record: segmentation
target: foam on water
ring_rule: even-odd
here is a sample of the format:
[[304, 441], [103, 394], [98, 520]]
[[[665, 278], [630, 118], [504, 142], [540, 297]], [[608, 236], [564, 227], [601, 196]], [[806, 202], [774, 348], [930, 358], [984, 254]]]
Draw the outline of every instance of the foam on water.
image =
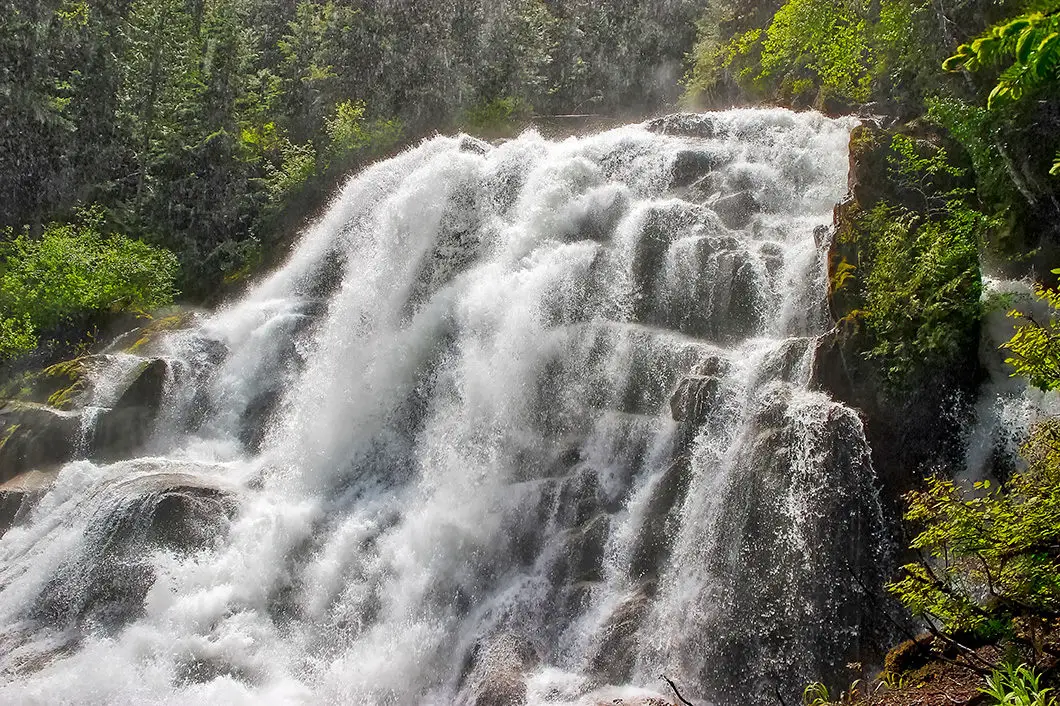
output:
[[[467, 138], [437, 137], [351, 178], [322, 218], [306, 230], [287, 262], [240, 299], [155, 344], [173, 375], [154, 431], [140, 458], [109, 464], [87, 460], [69, 464], [29, 518], [0, 539], [0, 700], [19, 703], [302, 704], [596, 703], [658, 692], [665, 672], [699, 699], [761, 703], [858, 657], [866, 637], [866, 602], [847, 576], [872, 571], [881, 520], [858, 416], [809, 388], [815, 337], [826, 327], [824, 255], [813, 237], [846, 189], [848, 120], [777, 110], [737, 110], [697, 117], [701, 136], [662, 134], [639, 125], [553, 143], [532, 132], [492, 148]], [[208, 543], [189, 549], [142, 542], [135, 553], [99, 554], [100, 518], [132, 513], [144, 483], [114, 484], [165, 473], [223, 489], [237, 506]], [[57, 584], [79, 592], [100, 573], [71, 569], [78, 562], [135, 564], [142, 590], [118, 619], [105, 591], [90, 616], [42, 614], [39, 597]], [[679, 384], [696, 385], [697, 417], [674, 421], [669, 400]], [[732, 220], [716, 197], [752, 196], [754, 213]], [[691, 187], [675, 175], [698, 164]]]

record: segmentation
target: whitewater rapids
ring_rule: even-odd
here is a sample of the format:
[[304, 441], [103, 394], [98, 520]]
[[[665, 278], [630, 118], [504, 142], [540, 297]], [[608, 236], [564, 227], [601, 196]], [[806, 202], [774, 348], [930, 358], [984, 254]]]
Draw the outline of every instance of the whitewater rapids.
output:
[[[164, 400], [149, 440], [131, 458], [107, 463], [87, 457], [62, 467], [50, 492], [0, 540], [0, 702], [30, 704], [589, 704], [667, 694], [663, 673], [696, 702], [764, 705], [862, 657], [873, 607], [851, 575], [878, 585], [881, 514], [860, 419], [811, 385], [816, 340], [827, 329], [825, 243], [814, 237], [846, 190], [848, 135], [856, 121], [775, 109], [686, 116], [553, 142], [531, 132], [494, 146], [466, 137], [436, 137], [352, 177], [322, 217], [303, 233], [287, 263], [228, 305], [103, 369], [84, 413], [110, 405], [137, 358], [162, 358], [168, 368]], [[157, 540], [159, 488], [176, 478], [195, 498], [176, 507], [193, 514], [196, 542]]]

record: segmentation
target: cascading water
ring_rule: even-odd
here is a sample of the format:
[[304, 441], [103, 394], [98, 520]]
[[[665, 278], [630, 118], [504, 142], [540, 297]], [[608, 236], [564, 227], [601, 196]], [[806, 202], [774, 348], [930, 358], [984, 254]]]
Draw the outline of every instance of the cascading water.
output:
[[595, 703], [660, 693], [664, 673], [698, 699], [720, 704], [764, 704], [860, 657], [873, 607], [859, 586], [879, 585], [880, 510], [858, 415], [810, 388], [816, 337], [826, 328], [824, 253], [813, 237], [845, 190], [850, 121], [774, 109], [677, 117], [555, 143], [532, 133], [493, 147], [469, 138], [434, 138], [351, 179], [325, 215], [305, 233], [287, 263], [238, 301], [139, 352], [165, 360], [169, 377], [152, 432], [132, 458], [116, 462], [76, 461], [63, 467], [49, 493], [0, 540], [0, 701], [23, 703], [428, 704]]

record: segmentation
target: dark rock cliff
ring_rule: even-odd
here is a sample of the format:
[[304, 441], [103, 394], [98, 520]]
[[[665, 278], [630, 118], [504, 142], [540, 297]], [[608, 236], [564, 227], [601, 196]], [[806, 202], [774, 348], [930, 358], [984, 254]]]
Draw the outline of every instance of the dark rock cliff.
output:
[[[927, 473], [952, 471], [960, 465], [963, 451], [962, 430], [970, 412], [975, 392], [984, 376], [977, 356], [979, 333], [978, 322], [957, 322], [961, 343], [949, 356], [924, 358], [901, 385], [889, 379], [883, 363], [870, 354], [877, 341], [866, 323], [870, 283], [868, 274], [875, 264], [878, 235], [868, 227], [864, 215], [883, 203], [924, 222], [932, 216], [923, 190], [911, 188], [894, 173], [892, 139], [896, 133], [960, 156], [959, 150], [930, 127], [913, 123], [887, 129], [868, 123], [853, 129], [850, 140], [849, 193], [835, 209], [833, 227], [828, 236], [829, 311], [836, 326], [819, 340], [814, 372], [816, 386], [860, 412], [872, 450], [873, 463], [887, 503], [896, 511], [902, 494]], [[965, 187], [963, 174], [954, 174], [927, 186], [929, 192], [946, 193]], [[911, 278], [917, 264], [909, 262]]]

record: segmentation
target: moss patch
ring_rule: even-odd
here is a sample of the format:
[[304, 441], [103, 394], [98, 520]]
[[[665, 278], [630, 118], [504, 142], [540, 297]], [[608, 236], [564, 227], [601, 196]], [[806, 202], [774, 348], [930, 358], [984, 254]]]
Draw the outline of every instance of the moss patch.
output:
[[126, 352], [133, 353], [141, 353], [154, 341], [158, 338], [161, 333], [186, 328], [192, 321], [193, 313], [189, 311], [180, 311], [176, 313], [156, 318], [141, 328], [136, 341], [126, 348]]

